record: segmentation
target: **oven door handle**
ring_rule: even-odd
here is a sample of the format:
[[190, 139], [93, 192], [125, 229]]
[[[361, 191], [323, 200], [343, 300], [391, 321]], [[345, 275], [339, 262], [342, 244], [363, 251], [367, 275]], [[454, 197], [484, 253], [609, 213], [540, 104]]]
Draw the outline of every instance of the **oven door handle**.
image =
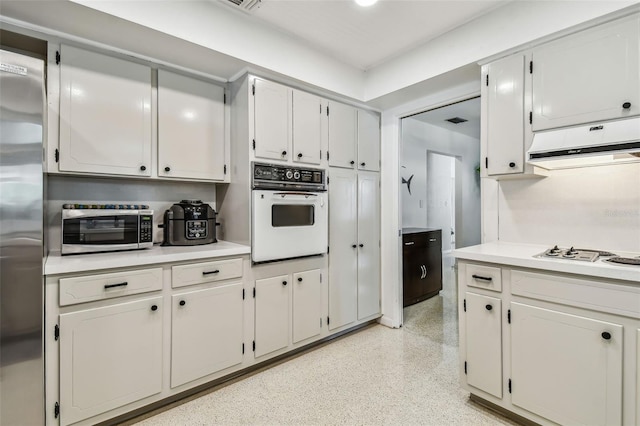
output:
[[319, 195], [318, 194], [302, 192], [277, 192], [273, 194], [275, 195], [273, 196], [281, 196], [279, 197], [284, 198], [287, 196], [302, 196], [305, 198], [316, 197]]

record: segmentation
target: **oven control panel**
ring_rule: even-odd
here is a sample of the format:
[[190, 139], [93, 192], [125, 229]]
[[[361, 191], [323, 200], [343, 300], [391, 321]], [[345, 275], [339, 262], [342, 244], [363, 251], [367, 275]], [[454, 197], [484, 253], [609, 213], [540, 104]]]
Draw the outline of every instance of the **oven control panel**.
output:
[[312, 191], [325, 191], [325, 171], [321, 169], [316, 169], [293, 167], [278, 165], [257, 163], [253, 163], [253, 173], [252, 180], [254, 189], [292, 189]]

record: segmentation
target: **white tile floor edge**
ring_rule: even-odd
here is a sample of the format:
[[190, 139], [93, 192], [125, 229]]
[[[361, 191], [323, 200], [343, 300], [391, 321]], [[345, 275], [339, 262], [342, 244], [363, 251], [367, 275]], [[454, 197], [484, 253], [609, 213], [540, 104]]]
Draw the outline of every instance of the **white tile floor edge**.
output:
[[450, 260], [445, 259], [443, 290], [440, 295], [405, 309], [405, 323], [402, 329], [392, 329], [377, 325], [360, 331], [176, 407], [136, 423], [140, 425], [324, 425], [342, 424], [355, 425], [514, 425], [515, 423], [469, 401], [468, 394], [460, 388], [458, 372], [458, 341], [455, 275]]

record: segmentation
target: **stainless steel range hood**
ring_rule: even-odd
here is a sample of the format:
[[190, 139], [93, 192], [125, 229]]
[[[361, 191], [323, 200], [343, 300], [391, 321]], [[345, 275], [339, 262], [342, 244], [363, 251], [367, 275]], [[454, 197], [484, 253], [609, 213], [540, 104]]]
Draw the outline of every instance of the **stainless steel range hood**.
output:
[[531, 147], [526, 156], [528, 163], [547, 169], [558, 169], [635, 162], [640, 162], [640, 116], [616, 121], [597, 123], [581, 126], [535, 132]]

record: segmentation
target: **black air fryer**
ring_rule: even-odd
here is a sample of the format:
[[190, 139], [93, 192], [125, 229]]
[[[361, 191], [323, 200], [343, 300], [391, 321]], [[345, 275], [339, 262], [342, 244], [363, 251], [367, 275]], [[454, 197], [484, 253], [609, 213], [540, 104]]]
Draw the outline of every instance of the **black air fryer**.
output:
[[209, 205], [204, 203], [200, 200], [183, 200], [179, 203], [174, 204], [164, 213], [164, 240], [162, 245], [179, 246], [185, 246], [209, 244], [217, 242], [216, 235], [216, 213]]

